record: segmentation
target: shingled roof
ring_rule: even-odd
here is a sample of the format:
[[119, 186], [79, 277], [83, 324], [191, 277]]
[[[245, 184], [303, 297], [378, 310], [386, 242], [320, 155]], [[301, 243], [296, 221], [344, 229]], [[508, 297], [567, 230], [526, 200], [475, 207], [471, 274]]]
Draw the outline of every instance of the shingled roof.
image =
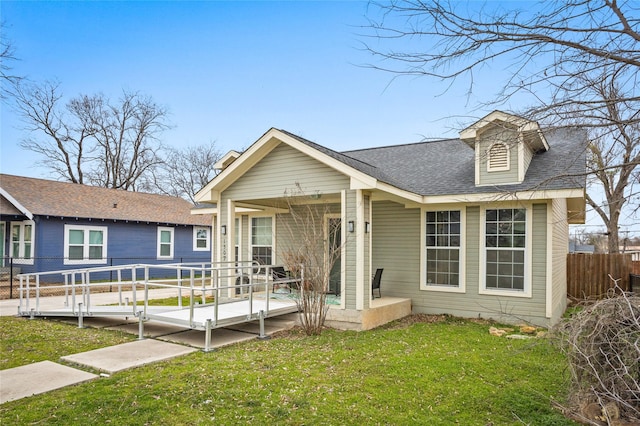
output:
[[390, 185], [423, 196], [469, 194], [539, 190], [584, 188], [586, 184], [586, 147], [584, 133], [570, 128], [543, 132], [550, 146], [549, 150], [535, 155], [527, 171], [524, 182], [515, 185], [475, 186], [475, 151], [460, 139], [449, 139], [339, 152], [330, 149], [285, 131], [281, 131], [301, 142], [351, 167]]
[[[190, 212], [193, 206], [190, 202], [177, 197], [119, 190], [62, 182], [3, 174], [0, 174], [0, 188], [29, 212], [34, 215], [46, 216], [143, 222], [163, 224], [211, 226], [211, 215], [192, 215]], [[16, 215], [17, 208], [2, 195], [0, 199], [0, 214]]]

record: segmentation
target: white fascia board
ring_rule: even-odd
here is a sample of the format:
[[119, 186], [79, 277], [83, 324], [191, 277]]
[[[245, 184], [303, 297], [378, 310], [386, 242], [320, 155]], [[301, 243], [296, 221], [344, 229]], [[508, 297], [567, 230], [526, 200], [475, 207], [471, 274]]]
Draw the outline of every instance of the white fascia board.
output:
[[23, 214], [28, 217], [29, 220], [33, 220], [33, 213], [32, 213], [25, 207], [20, 203], [3, 188], [0, 187], [0, 195], [1, 195], [5, 198], [17, 209]]
[[217, 207], [212, 207], [208, 208], [197, 208], [191, 209], [190, 214], [193, 215], [203, 215], [208, 214], [217, 215], [218, 211]]
[[363, 180], [357, 177], [351, 176], [350, 179], [350, 189], [353, 190], [372, 189], [376, 188], [377, 181], [375, 178], [369, 177], [367, 179]]
[[203, 188], [194, 197], [196, 202], [218, 202], [220, 193], [254, 165], [276, 146], [279, 144], [277, 134], [283, 134], [276, 129], [271, 128], [245, 151], [234, 161]]
[[580, 198], [584, 197], [584, 189], [560, 189], [557, 190], [523, 191], [514, 193], [506, 192], [499, 192], [479, 194], [440, 195], [438, 196], [426, 196], [422, 197], [422, 204], [430, 204], [457, 203], [461, 202], [466, 203], [492, 202], [501, 201], [511, 201], [518, 200], [522, 201], [539, 200], [558, 198]]
[[231, 150], [213, 165], [214, 169], [221, 170], [225, 169], [225, 163], [229, 162], [229, 160], [231, 160], [235, 161], [241, 154], [234, 150]]
[[424, 197], [419, 195], [412, 192], [407, 191], [399, 189], [393, 186], [382, 182], [378, 182], [376, 189], [392, 194], [403, 199], [408, 203], [421, 203]]

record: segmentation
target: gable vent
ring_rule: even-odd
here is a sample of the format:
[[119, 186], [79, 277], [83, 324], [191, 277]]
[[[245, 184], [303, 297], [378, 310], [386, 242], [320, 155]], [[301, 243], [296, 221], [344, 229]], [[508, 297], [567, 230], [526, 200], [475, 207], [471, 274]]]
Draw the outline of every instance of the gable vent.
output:
[[498, 171], [509, 170], [509, 151], [507, 145], [503, 143], [496, 143], [491, 146], [488, 152], [488, 171]]

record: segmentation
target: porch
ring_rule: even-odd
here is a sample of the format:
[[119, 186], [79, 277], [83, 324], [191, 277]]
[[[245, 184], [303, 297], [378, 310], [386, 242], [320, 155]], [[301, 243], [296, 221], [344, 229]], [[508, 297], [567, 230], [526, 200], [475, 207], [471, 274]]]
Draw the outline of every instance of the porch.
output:
[[326, 317], [325, 326], [343, 330], [355, 330], [359, 331], [368, 330], [398, 319], [402, 318], [411, 314], [412, 310], [411, 305], [411, 299], [407, 298], [391, 297], [382, 296], [384, 297], [372, 300], [368, 309], [361, 310], [351, 309], [340, 309], [337, 307], [330, 306]]

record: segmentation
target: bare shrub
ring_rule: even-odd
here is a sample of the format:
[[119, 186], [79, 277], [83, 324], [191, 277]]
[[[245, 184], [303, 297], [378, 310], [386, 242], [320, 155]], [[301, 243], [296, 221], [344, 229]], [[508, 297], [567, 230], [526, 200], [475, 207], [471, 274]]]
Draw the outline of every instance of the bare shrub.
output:
[[592, 424], [639, 424], [640, 420], [640, 297], [624, 292], [617, 294], [613, 292], [608, 298], [586, 305], [576, 313], [559, 324], [555, 331], [562, 349], [568, 358], [571, 377], [570, 403], [572, 409], [582, 420], [586, 420]]
[[280, 245], [284, 248], [280, 255], [293, 277], [302, 279], [296, 300], [300, 314], [301, 327], [307, 335], [316, 335], [322, 332], [329, 307], [326, 301], [332, 267], [339, 258], [344, 241], [342, 238], [341, 223], [335, 222], [327, 222], [327, 217], [340, 208], [330, 201], [319, 201], [319, 196], [308, 196], [297, 182], [295, 188], [286, 191], [287, 213], [277, 215], [278, 227], [285, 232]]

